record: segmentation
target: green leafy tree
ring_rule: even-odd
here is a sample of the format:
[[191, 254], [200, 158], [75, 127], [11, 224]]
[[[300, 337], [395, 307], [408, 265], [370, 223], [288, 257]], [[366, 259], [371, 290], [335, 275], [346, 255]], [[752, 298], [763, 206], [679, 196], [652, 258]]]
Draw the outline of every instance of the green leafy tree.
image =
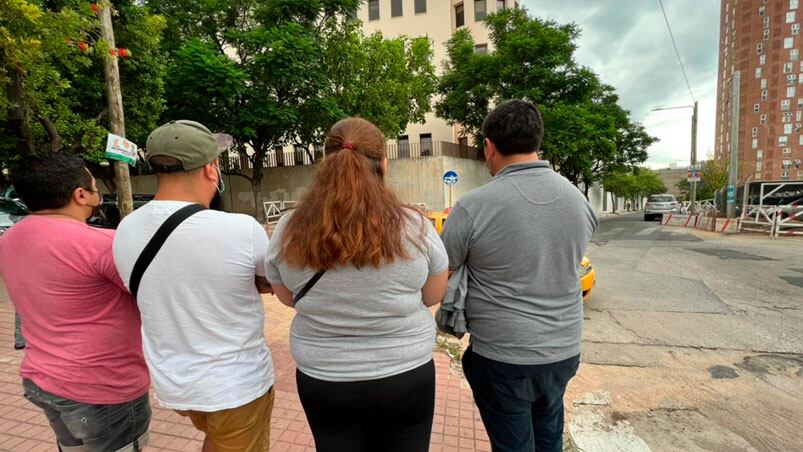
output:
[[[109, 58], [109, 48], [99, 37], [99, 20], [86, 1], [72, 1], [0, 0], [0, 85], [4, 94], [0, 99], [0, 161], [5, 165], [23, 155], [63, 151], [81, 154], [108, 185], [113, 185], [110, 169], [102, 170], [97, 164], [102, 160], [106, 133], [106, 91], [102, 68], [103, 58]], [[130, 58], [121, 58], [121, 84], [125, 106], [128, 135], [134, 142], [143, 143], [148, 130], [152, 129], [163, 108], [162, 83], [164, 72], [164, 57], [159, 47], [164, 20], [133, 0], [116, 2], [115, 16], [117, 45], [125, 49]]]
[[641, 205], [641, 200], [655, 194], [666, 193], [666, 188], [663, 182], [655, 172], [645, 168], [635, 168], [629, 171], [615, 171], [608, 173], [601, 179], [605, 190], [615, 195], [613, 199], [613, 211], [617, 211], [619, 197], [628, 200], [634, 209]]
[[211, 2], [200, 0], [151, 0], [148, 4], [171, 19], [163, 39], [171, 53], [165, 119], [192, 118], [203, 122], [214, 130], [231, 134], [237, 153], [251, 161], [253, 168], [249, 175], [257, 208], [256, 214], [261, 216], [263, 164], [269, 150], [289, 144], [309, 145], [321, 142], [325, 131], [337, 120], [347, 115], [359, 115], [374, 122], [388, 135], [397, 135], [410, 122], [421, 121], [430, 108], [430, 99], [436, 83], [430, 42], [424, 38], [383, 39], [380, 34], [364, 38], [354, 17], [361, 0], [311, 0], [302, 2], [290, 0]]
[[630, 119], [629, 112], [621, 108], [613, 88], [602, 83], [594, 72], [576, 63], [574, 56], [579, 29], [574, 25], [561, 25], [529, 16], [524, 9], [509, 9], [485, 18], [495, 51], [485, 54], [475, 52], [473, 38], [468, 30], [459, 30], [447, 43], [448, 59], [438, 87], [440, 99], [436, 104], [436, 113], [450, 123], [461, 125], [464, 134], [474, 136], [478, 144], [482, 145], [481, 126], [491, 106], [506, 99], [525, 98], [537, 104], [543, 116], [545, 131], [541, 154], [562, 174], [578, 186], [583, 182], [586, 191], [605, 174], [615, 170], [623, 170], [642, 163], [647, 157], [646, 148], [657, 140], [647, 134], [642, 126]]

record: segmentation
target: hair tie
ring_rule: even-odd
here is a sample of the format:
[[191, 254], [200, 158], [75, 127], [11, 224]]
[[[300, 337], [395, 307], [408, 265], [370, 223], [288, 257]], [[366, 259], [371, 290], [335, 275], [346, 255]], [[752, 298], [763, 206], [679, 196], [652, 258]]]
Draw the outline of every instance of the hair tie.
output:
[[356, 150], [352, 142], [348, 141], [344, 141], [341, 147], [341, 149], [345, 149]]

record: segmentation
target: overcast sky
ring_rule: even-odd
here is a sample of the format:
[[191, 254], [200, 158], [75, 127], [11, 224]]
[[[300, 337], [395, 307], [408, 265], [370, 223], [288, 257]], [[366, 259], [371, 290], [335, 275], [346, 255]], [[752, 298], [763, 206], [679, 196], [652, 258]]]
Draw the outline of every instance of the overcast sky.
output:
[[[598, 73], [603, 81], [615, 87], [625, 108], [630, 110], [634, 119], [643, 123], [650, 134], [659, 138], [659, 142], [650, 147], [648, 165], [654, 168], [662, 168], [675, 161], [681, 166], [688, 165], [690, 151], [691, 109], [650, 112], [653, 108], [688, 105], [692, 103], [675, 55], [658, 0], [522, 0], [524, 4], [533, 16], [551, 19], [561, 23], [574, 22], [582, 28], [577, 57], [579, 63], [590, 67]], [[698, 158], [703, 159], [713, 151], [715, 129], [716, 80], [717, 76], [719, 27], [719, 0], [663, 0], [694, 96], [699, 101]]]

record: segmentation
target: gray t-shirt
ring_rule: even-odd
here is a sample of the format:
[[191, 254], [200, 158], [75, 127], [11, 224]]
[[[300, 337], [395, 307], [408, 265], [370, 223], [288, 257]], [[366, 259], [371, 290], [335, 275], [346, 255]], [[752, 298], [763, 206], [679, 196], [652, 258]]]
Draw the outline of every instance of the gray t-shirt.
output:
[[489, 183], [469, 193], [456, 204], [444, 227], [443, 238], [449, 257], [451, 270], [466, 264], [468, 272], [468, 292], [466, 300], [466, 318], [474, 352], [487, 358], [511, 364], [534, 365], [557, 362], [579, 354], [582, 330], [582, 300], [580, 284], [580, 264], [586, 248], [598, 223], [598, 219], [582, 193], [567, 180], [552, 170], [545, 160], [511, 165], [505, 168]]
[[[350, 266], [328, 270], [297, 305], [290, 333], [290, 349], [299, 369], [311, 377], [328, 381], [356, 381], [378, 379], [399, 374], [423, 365], [432, 359], [436, 328], [432, 315], [423, 303], [421, 290], [428, 277], [442, 273], [448, 269], [448, 259], [442, 243], [433, 226], [422, 216], [415, 214], [408, 223], [407, 236], [420, 241], [423, 250], [408, 239], [406, 245], [410, 259], [397, 258], [394, 262], [376, 268], [369, 266], [360, 269]], [[266, 277], [270, 283], [284, 285], [297, 294], [315, 273], [314, 269], [289, 267], [280, 255], [282, 235], [290, 215], [281, 219], [269, 245], [266, 263]]]

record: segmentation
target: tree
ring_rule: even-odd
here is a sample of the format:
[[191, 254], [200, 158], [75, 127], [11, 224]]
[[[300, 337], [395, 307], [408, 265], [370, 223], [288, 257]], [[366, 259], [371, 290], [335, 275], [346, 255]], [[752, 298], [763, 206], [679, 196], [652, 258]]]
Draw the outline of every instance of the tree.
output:
[[616, 196], [613, 199], [613, 211], [615, 212], [617, 208], [617, 198], [621, 197], [629, 200], [631, 204], [634, 208], [638, 208], [642, 199], [652, 195], [666, 192], [666, 187], [656, 172], [643, 168], [636, 168], [629, 171], [616, 171], [608, 173], [602, 178], [603, 185], [607, 191]]
[[[6, 94], [0, 98], [0, 160], [4, 166], [23, 155], [63, 151], [81, 154], [104, 181], [113, 186], [110, 170], [102, 171], [97, 163], [104, 159], [106, 106], [102, 59], [109, 57], [110, 50], [98, 36], [98, 19], [87, 2], [71, 1], [51, 2], [28, 0], [5, 0], [0, 11], [0, 86]], [[130, 139], [142, 144], [148, 131], [153, 128], [163, 107], [162, 82], [164, 71], [164, 58], [159, 48], [159, 37], [165, 21], [135, 1], [131, 0], [117, 3], [117, 41], [129, 56], [121, 66], [121, 77]]]
[[578, 186], [583, 182], [586, 190], [608, 172], [630, 168], [647, 159], [646, 148], [657, 140], [648, 135], [640, 124], [632, 122], [627, 111], [620, 107], [613, 88], [602, 83], [594, 72], [577, 64], [574, 59], [579, 29], [574, 25], [561, 25], [529, 16], [523, 9], [508, 9], [485, 18], [495, 51], [485, 54], [475, 52], [473, 38], [468, 30], [459, 30], [447, 43], [448, 59], [438, 87], [440, 99], [436, 104], [436, 113], [450, 123], [460, 125], [465, 135], [473, 135], [478, 145], [482, 145], [481, 126], [491, 106], [506, 99], [519, 98], [527, 99], [537, 104], [543, 117], [545, 132], [541, 155], [552, 163], [553, 167]]
[[337, 120], [347, 115], [360, 115], [374, 122], [388, 135], [397, 135], [410, 121], [421, 121], [430, 107], [429, 99], [435, 87], [434, 67], [431, 62], [432, 50], [429, 40], [402, 38], [388, 40], [379, 35], [364, 38], [353, 16], [361, 0], [312, 0], [301, 2], [292, 0], [211, 2], [200, 0], [150, 0], [149, 5], [171, 18], [164, 38], [170, 51], [170, 78], [167, 88], [168, 107], [164, 119], [192, 118], [203, 122], [212, 129], [230, 134], [234, 139], [234, 149], [254, 165], [250, 175], [257, 216], [261, 215], [261, 184], [265, 159], [269, 150], [293, 143], [305, 145], [320, 143], [325, 132]]

